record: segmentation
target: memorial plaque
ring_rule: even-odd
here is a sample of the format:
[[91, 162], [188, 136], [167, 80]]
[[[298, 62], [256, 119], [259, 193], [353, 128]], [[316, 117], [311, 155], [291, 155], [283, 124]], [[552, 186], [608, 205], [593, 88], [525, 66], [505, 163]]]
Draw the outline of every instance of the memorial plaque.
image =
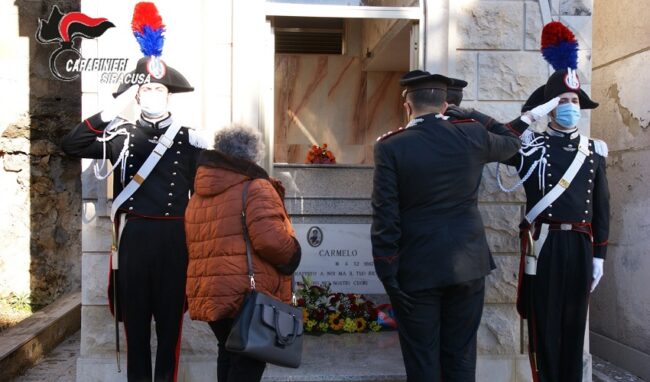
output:
[[369, 224], [294, 224], [296, 234], [302, 248], [302, 261], [296, 272], [296, 280], [300, 281], [302, 275], [309, 275], [315, 283], [331, 282], [331, 290], [335, 292], [370, 294], [381, 294], [385, 293], [382, 285], [376, 275], [372, 258]]

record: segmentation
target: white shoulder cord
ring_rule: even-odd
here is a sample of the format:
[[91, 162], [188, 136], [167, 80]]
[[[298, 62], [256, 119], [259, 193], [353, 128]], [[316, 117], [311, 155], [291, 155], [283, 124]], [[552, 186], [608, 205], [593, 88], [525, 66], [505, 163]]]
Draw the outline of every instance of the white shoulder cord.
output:
[[[94, 167], [94, 173], [96, 178], [102, 180], [110, 176], [121, 162], [125, 162], [121, 169], [121, 175], [120, 179], [123, 185], [125, 183], [126, 163], [129, 152], [130, 133], [124, 128], [121, 127], [130, 123], [128, 121], [118, 117], [113, 120], [109, 124], [104, 130], [102, 137], [98, 137], [96, 140], [103, 143], [103, 156], [100, 162], [95, 162]], [[107, 146], [105, 143], [120, 135], [124, 135], [125, 137], [124, 144], [116, 162], [112, 164], [112, 169], [107, 171], [103, 174], [100, 173], [105, 169], [107, 156], [106, 153]]]
[[520, 137], [522, 144], [521, 149], [518, 151], [521, 156], [520, 164], [516, 172], [518, 173], [523, 169], [524, 161], [524, 157], [528, 157], [541, 150], [540, 158], [533, 162], [527, 173], [513, 186], [507, 189], [503, 184], [501, 178], [500, 167], [501, 163], [497, 161], [496, 174], [497, 183], [502, 192], [511, 193], [521, 186], [529, 179], [535, 169], [537, 168], [539, 181], [538, 186], [543, 194], [545, 191], [545, 179], [546, 165], [547, 161], [545, 156], [546, 152], [546, 149], [544, 145], [545, 139], [543, 136], [536, 137], [532, 131], [528, 130]]

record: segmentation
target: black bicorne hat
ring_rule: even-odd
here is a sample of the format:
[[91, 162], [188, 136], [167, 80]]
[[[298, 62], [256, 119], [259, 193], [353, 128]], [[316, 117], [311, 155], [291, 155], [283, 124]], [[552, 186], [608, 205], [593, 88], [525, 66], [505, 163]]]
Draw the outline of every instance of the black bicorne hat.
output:
[[579, 99], [581, 109], [594, 109], [600, 105], [591, 99], [581, 88], [574, 89], [566, 84], [566, 80], [569, 75], [566, 70], [560, 70], [553, 73], [549, 78], [546, 84], [539, 87], [530, 95], [521, 109], [522, 113], [530, 110], [539, 105], [543, 104], [560, 95], [567, 92], [573, 92], [577, 94]]
[[[175, 93], [190, 92], [194, 90], [185, 77], [177, 70], [167, 65], [163, 60], [156, 57], [142, 57], [138, 62], [135, 70], [131, 72], [132, 78], [134, 78], [141, 74], [145, 77], [149, 76], [150, 82], [165, 85], [170, 93]], [[122, 93], [132, 86], [132, 83], [122, 83], [113, 95], [115, 97]]]

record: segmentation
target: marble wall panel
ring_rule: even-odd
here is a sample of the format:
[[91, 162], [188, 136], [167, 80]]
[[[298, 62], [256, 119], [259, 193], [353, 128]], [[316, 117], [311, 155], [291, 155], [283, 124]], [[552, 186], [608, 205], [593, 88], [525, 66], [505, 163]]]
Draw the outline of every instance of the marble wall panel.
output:
[[276, 57], [275, 82], [275, 163], [303, 163], [311, 145], [327, 143], [337, 159], [337, 163], [354, 164], [372, 164], [372, 148], [377, 137], [386, 132], [403, 125], [403, 121], [399, 82], [400, 72], [362, 72], [360, 58], [348, 56], [279, 54]]

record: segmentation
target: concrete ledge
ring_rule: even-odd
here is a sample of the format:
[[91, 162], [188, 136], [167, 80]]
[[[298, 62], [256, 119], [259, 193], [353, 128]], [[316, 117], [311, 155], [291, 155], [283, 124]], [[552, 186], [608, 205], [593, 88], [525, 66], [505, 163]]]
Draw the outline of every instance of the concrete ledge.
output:
[[55, 347], [62, 341], [79, 330], [81, 323], [81, 315], [80, 311], [81, 301], [81, 292], [76, 292], [64, 296], [48, 306], [37, 312], [14, 327], [7, 330], [0, 335], [0, 380], [8, 380], [26, 368], [30, 367], [41, 357]]
[[595, 355], [620, 367], [645, 380], [650, 380], [650, 355], [644, 353], [640, 351], [602, 335], [591, 331], [590, 337], [591, 352]]

